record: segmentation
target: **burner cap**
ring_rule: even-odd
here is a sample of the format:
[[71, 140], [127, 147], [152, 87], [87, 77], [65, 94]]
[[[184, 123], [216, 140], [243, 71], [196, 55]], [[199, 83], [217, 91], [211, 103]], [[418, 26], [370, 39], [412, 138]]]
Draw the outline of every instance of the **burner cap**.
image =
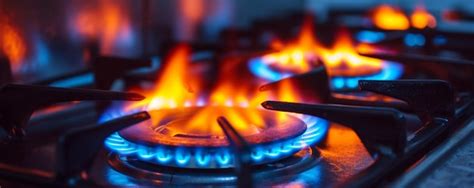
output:
[[[150, 146], [193, 147], [228, 147], [229, 143], [221, 129], [217, 123], [217, 117], [222, 116], [232, 116], [238, 114], [240, 120], [245, 119], [241, 122], [230, 122], [249, 144], [254, 145], [265, 144], [277, 141], [283, 141], [300, 135], [305, 131], [306, 127], [305, 123], [301, 120], [288, 114], [277, 114], [274, 112], [255, 109], [247, 109], [239, 107], [216, 107], [194, 107], [179, 109], [156, 110], [148, 112], [152, 116], [152, 121], [146, 121], [118, 132], [125, 139], [132, 142]], [[205, 118], [209, 121], [204, 121], [194, 118], [197, 113], [208, 114]], [[252, 121], [250, 116], [255, 116], [264, 121], [258, 122], [258, 120]], [[154, 119], [160, 119], [155, 123]], [[278, 120], [283, 117], [284, 121]], [[244, 123], [252, 123], [248, 125]]]

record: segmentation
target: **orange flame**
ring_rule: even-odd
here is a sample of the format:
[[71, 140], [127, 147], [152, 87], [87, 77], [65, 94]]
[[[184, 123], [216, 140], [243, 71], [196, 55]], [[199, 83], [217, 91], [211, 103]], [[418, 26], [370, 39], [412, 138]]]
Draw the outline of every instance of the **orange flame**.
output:
[[263, 57], [264, 62], [271, 62], [278, 67], [283, 67], [287, 70], [294, 72], [300, 73], [309, 71], [311, 67], [316, 61], [309, 62], [308, 59], [313, 55], [312, 51], [324, 51], [319, 41], [314, 37], [314, 33], [311, 19], [306, 19], [304, 23], [300, 32], [299, 36], [296, 41], [291, 42], [285, 46], [280, 40], [273, 40], [271, 46], [275, 49], [280, 51], [276, 53], [269, 54]]
[[[359, 46], [354, 45], [348, 32], [343, 31], [338, 34], [334, 45], [330, 48], [324, 46], [315, 38], [311, 23], [306, 20], [303, 26], [299, 36], [296, 42], [291, 42], [286, 46], [279, 42], [275, 42], [271, 44], [278, 52], [263, 56], [263, 61], [278, 68], [284, 68], [284, 70], [289, 70], [294, 73], [303, 73], [309, 71], [312, 67], [316, 65], [315, 56], [319, 57], [326, 66], [329, 74], [334, 75], [347, 75], [362, 74], [368, 71], [376, 71], [380, 69], [382, 65], [382, 61], [376, 59], [364, 57], [359, 55], [356, 50]], [[361, 45], [360, 47], [363, 48], [364, 52], [372, 52], [376, 49], [367, 45]]]
[[420, 5], [416, 7], [414, 11], [409, 18], [402, 12], [399, 8], [384, 4], [377, 7], [374, 10], [372, 19], [376, 27], [387, 30], [406, 30], [411, 26], [418, 29], [423, 29], [428, 27], [435, 28], [437, 23], [435, 17], [428, 12], [424, 7]]
[[0, 49], [7, 57], [10, 61], [12, 65], [12, 69], [15, 70], [19, 69], [21, 66], [21, 64], [25, 57], [26, 53], [26, 44], [20, 33], [18, 29], [11, 25], [7, 23], [0, 23]]
[[[143, 101], [133, 103], [125, 107], [125, 111], [138, 108], [143, 108], [147, 110], [168, 109], [182, 109], [186, 108], [199, 107], [198, 111], [190, 116], [182, 118], [179, 123], [181, 127], [186, 129], [195, 134], [224, 135], [216, 120], [218, 116], [225, 116], [239, 132], [245, 135], [252, 134], [259, 132], [261, 128], [265, 127], [268, 120], [261, 114], [265, 112], [260, 109], [260, 103], [269, 99], [277, 99], [285, 101], [297, 101], [299, 97], [291, 92], [291, 86], [287, 85], [281, 87], [282, 92], [276, 93], [258, 92], [257, 87], [252, 88], [251, 84], [242, 84], [242, 79], [228, 75], [229, 69], [232, 69], [232, 63], [222, 63], [223, 67], [220, 71], [220, 75], [213, 90], [208, 94], [201, 92], [200, 85], [200, 81], [196, 79], [200, 76], [193, 76], [191, 80], [188, 70], [191, 70], [189, 62], [190, 52], [189, 48], [185, 46], [180, 46], [173, 50], [168, 60], [165, 67], [152, 92], [146, 93], [147, 99]], [[152, 118], [152, 123], [157, 124], [165, 118], [157, 112]], [[276, 116], [272, 118], [276, 121], [283, 121], [290, 116], [275, 112]]]
[[422, 29], [429, 27], [430, 28], [435, 28], [437, 23], [436, 24], [436, 19], [428, 12], [426, 10], [424, 7], [425, 6], [417, 6], [412, 14], [410, 18], [412, 26], [415, 28]]
[[410, 24], [408, 19], [405, 15], [400, 9], [393, 7], [389, 5], [384, 4], [375, 8], [373, 16], [373, 23], [374, 23], [376, 27], [387, 30], [405, 30], [409, 28]]
[[77, 15], [76, 19], [75, 20], [75, 26], [80, 34], [91, 38], [96, 36], [99, 32], [96, 15], [94, 11], [86, 10]]
[[118, 4], [114, 2], [107, 1], [103, 1], [96, 9], [86, 9], [81, 11], [74, 19], [74, 28], [81, 36], [89, 38], [98, 38], [101, 42], [101, 48], [102, 52], [106, 53], [110, 53], [113, 47], [117, 41], [127, 35], [131, 28], [129, 19], [127, 16], [127, 12]]
[[[331, 75], [343, 75], [348, 76], [362, 74], [370, 73], [374, 71], [378, 71], [382, 65], [382, 61], [378, 59], [370, 58], [361, 56], [357, 53], [356, 48], [348, 32], [342, 31], [337, 35], [338, 37], [333, 47], [329, 50], [318, 52], [321, 54], [323, 61], [327, 68], [328, 73]], [[364, 52], [371, 52], [376, 49], [369, 46], [364, 45]]]
[[178, 19], [176, 27], [176, 34], [179, 40], [190, 40], [194, 38], [194, 35], [197, 28], [197, 24], [202, 20], [205, 14], [205, 10], [204, 9], [206, 1], [202, 0], [195, 0], [191, 1], [183, 0], [178, 0]]

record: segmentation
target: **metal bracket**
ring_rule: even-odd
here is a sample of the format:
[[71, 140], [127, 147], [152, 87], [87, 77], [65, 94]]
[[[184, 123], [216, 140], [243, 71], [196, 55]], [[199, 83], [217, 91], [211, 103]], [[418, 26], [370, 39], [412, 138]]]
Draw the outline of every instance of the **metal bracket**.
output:
[[93, 59], [92, 66], [92, 71], [94, 75], [95, 83], [95, 88], [100, 89], [110, 89], [114, 81], [124, 76], [125, 73], [133, 69], [143, 67], [147, 67], [151, 66], [151, 59], [135, 59], [114, 57], [98, 56]]
[[9, 60], [7, 58], [3, 57], [0, 54], [0, 84], [4, 84], [9, 83], [12, 81], [12, 76], [10, 64]]
[[238, 187], [245, 188], [253, 187], [252, 184], [252, 173], [250, 161], [250, 147], [243, 137], [237, 132], [225, 117], [218, 117], [217, 121], [227, 138], [234, 151], [234, 164], [236, 170]]
[[106, 122], [102, 124], [79, 128], [70, 130], [59, 138], [56, 153], [57, 153], [56, 174], [56, 180], [68, 180], [74, 178], [80, 177], [81, 174], [90, 168], [97, 153], [102, 146], [106, 137], [114, 132], [146, 120], [150, 118], [150, 116], [146, 111], [125, 116]]
[[359, 85], [360, 89], [377, 93], [396, 98], [407, 102], [411, 109], [424, 121], [430, 121], [434, 116], [439, 117], [448, 118], [454, 116], [454, 105], [455, 95], [452, 87], [448, 82], [441, 80], [392, 80], [388, 81], [368, 80], [360, 80]]
[[8, 84], [0, 87], [0, 126], [6, 131], [10, 138], [20, 138], [25, 135], [25, 129], [32, 113], [37, 109], [46, 106], [61, 102], [91, 100], [105, 101], [112, 100], [132, 100], [136, 101], [144, 99], [144, 97], [135, 93], [127, 93], [88, 89], [73, 89], [28, 85]]
[[395, 156], [403, 154], [404, 152], [407, 140], [406, 131], [405, 127], [422, 123], [416, 116], [411, 116], [392, 108], [376, 107], [365, 107], [342, 105], [320, 104], [309, 104], [293, 103], [274, 101], [267, 101], [261, 104], [265, 109], [280, 111], [298, 113], [316, 116], [347, 126], [353, 129], [359, 137], [369, 152], [374, 158], [378, 154], [389, 156]]
[[260, 91], [277, 91], [283, 86], [281, 85], [287, 84], [291, 86], [293, 90], [301, 94], [305, 99], [305, 101], [318, 102], [327, 102], [331, 97], [331, 92], [329, 86], [329, 80], [328, 75], [324, 66], [321, 66], [307, 73], [295, 75], [278, 81], [266, 84], [260, 87]]

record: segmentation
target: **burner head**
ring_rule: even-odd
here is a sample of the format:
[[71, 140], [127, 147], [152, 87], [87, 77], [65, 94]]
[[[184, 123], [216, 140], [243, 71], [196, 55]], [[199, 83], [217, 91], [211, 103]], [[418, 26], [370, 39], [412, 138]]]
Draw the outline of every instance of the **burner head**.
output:
[[[156, 146], [158, 145], [176, 147], [228, 147], [229, 143], [223, 132], [217, 123], [217, 116], [232, 116], [225, 112], [242, 114], [241, 119], [250, 119], [249, 114], [262, 117], [264, 122], [246, 121], [253, 124], [248, 125], [237, 122], [231, 122], [237, 130], [245, 139], [248, 143], [253, 145], [264, 144], [288, 139], [300, 135], [305, 131], [306, 127], [305, 123], [299, 119], [290, 115], [276, 114], [273, 112], [253, 109], [253, 110], [237, 107], [192, 107], [182, 109], [156, 110], [149, 112], [153, 121], [147, 121], [123, 130], [119, 132], [122, 137], [132, 142], [138, 143], [150, 146]], [[198, 113], [205, 113], [209, 114], [208, 119], [216, 119], [215, 124], [203, 124], [193, 116]], [[160, 122], [153, 122], [154, 117], [159, 116], [166, 118], [159, 118]], [[280, 121], [276, 118], [285, 118], [285, 121]], [[284, 115], [284, 117], [279, 116]]]
[[[326, 123], [320, 119], [311, 121], [315, 125], [319, 123], [320, 127], [314, 126], [307, 130], [306, 122], [292, 115], [261, 110], [238, 107], [225, 107], [210, 106], [206, 107], [191, 107], [179, 109], [167, 109], [150, 111], [151, 120], [137, 124], [112, 135], [106, 141], [106, 145], [114, 152], [131, 157], [161, 165], [185, 168], [233, 168], [233, 157], [232, 150], [227, 139], [217, 123], [217, 117], [225, 115], [229, 117], [236, 115], [241, 119], [247, 120], [238, 123], [234, 118], [233, 126], [249, 144], [252, 148], [251, 152], [252, 164], [261, 164], [276, 161], [292, 155], [322, 137], [327, 129]], [[199, 119], [193, 118], [197, 113], [207, 113], [206, 119], [216, 119], [215, 124], [201, 124]], [[251, 120], [256, 117], [260, 117], [261, 121]]]

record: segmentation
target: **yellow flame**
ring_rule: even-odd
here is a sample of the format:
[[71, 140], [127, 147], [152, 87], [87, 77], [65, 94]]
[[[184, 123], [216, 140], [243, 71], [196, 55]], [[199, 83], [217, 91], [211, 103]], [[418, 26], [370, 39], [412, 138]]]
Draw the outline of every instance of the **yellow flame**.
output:
[[387, 30], [405, 30], [407, 29], [411, 26], [407, 17], [400, 9], [393, 7], [389, 5], [384, 4], [375, 8], [373, 18], [373, 23], [374, 23], [376, 27]]
[[425, 10], [424, 6], [417, 6], [412, 14], [410, 18], [412, 26], [415, 28], [422, 29], [429, 27], [430, 28], [435, 28], [437, 23], [435, 17]]
[[[360, 56], [355, 49], [355, 46], [352, 41], [348, 32], [342, 31], [337, 35], [338, 37], [334, 45], [330, 50], [322, 51], [320, 53], [322, 57], [324, 63], [327, 67], [327, 70], [330, 75], [352, 75], [360, 73], [362, 74], [369, 69], [380, 69], [382, 65], [382, 61], [378, 59], [371, 58]], [[369, 51], [370, 53], [373, 49], [369, 46], [364, 46], [365, 52]]]
[[[201, 106], [200, 110], [188, 117], [183, 118], [170, 123], [178, 123], [180, 127], [189, 131], [195, 134], [224, 135], [216, 120], [220, 116], [226, 117], [241, 134], [247, 135], [257, 133], [267, 125], [267, 121], [262, 114], [260, 103], [270, 99], [296, 102], [298, 96], [292, 92], [291, 86], [287, 85], [281, 87], [281, 92], [260, 92], [249, 84], [243, 84], [244, 81], [237, 75], [228, 75], [229, 70], [234, 70], [231, 63], [223, 62], [216, 85], [212, 91], [208, 94], [201, 92], [199, 76], [194, 76], [190, 79], [188, 70], [191, 70], [189, 62], [190, 50], [187, 46], [182, 45], [174, 49], [166, 61], [165, 66], [161, 75], [157, 80], [155, 88], [151, 92], [145, 93], [147, 99], [143, 101], [133, 103], [125, 107], [125, 111], [141, 107], [147, 110], [172, 109], [179, 109], [190, 108], [196, 106]], [[153, 124], [160, 122], [167, 117], [157, 114], [152, 117]], [[277, 121], [285, 121], [288, 116], [284, 116], [284, 113], [274, 113], [278, 115], [272, 118]]]
[[372, 19], [376, 27], [387, 30], [405, 30], [410, 28], [410, 26], [419, 29], [423, 29], [428, 27], [431, 28], [435, 28], [437, 23], [435, 17], [431, 14], [421, 5], [416, 6], [414, 11], [409, 18], [399, 8], [384, 4], [375, 8], [374, 10]]
[[194, 99], [193, 92], [192, 94], [193, 88], [190, 88], [186, 80], [187, 60], [188, 62], [189, 50], [187, 46], [181, 46], [174, 51], [173, 54], [169, 60], [169, 65], [162, 75], [159, 81], [153, 95], [154, 97], [150, 103], [148, 107], [153, 109], [166, 107], [171, 108], [178, 107], [178, 103], [182, 103], [188, 99]]
[[[382, 61], [376, 59], [360, 56], [355, 49], [359, 46], [354, 45], [348, 32], [343, 31], [337, 34], [336, 41], [332, 47], [326, 47], [320, 44], [320, 43], [314, 36], [314, 35], [311, 23], [307, 19], [302, 28], [299, 36], [296, 42], [291, 42], [285, 46], [279, 41], [271, 43], [271, 47], [275, 47], [278, 52], [273, 53], [263, 56], [263, 61], [278, 68], [295, 73], [303, 73], [309, 71], [317, 63], [312, 56], [316, 56], [320, 58], [326, 66], [329, 74], [334, 75], [356, 74], [359, 72], [364, 72], [368, 70], [376, 70], [380, 69], [382, 65]], [[361, 48], [366, 52], [371, 52], [376, 49], [366, 45], [362, 45]]]
[[172, 51], [167, 60], [167, 64], [158, 80], [156, 85], [153, 91], [147, 93], [147, 99], [139, 102], [134, 103], [128, 106], [126, 110], [134, 109], [134, 108], [146, 106], [147, 109], [176, 108], [181, 107], [188, 106], [190, 102], [196, 102], [198, 97], [197, 92], [192, 92], [199, 88], [192, 88], [187, 80], [186, 70], [188, 70], [188, 66], [189, 48], [185, 45], [180, 45]]
[[272, 63], [277, 66], [283, 67], [287, 70], [300, 73], [309, 71], [314, 63], [316, 63], [316, 61], [309, 62], [308, 59], [313, 54], [312, 51], [317, 50], [324, 50], [322, 46], [318, 40], [314, 37], [314, 33], [311, 19], [306, 19], [304, 23], [300, 32], [299, 36], [296, 41], [290, 42], [289, 44], [285, 45], [279, 41], [276, 40], [272, 42], [271, 46], [280, 52], [266, 55], [263, 58], [264, 62], [268, 62]]

